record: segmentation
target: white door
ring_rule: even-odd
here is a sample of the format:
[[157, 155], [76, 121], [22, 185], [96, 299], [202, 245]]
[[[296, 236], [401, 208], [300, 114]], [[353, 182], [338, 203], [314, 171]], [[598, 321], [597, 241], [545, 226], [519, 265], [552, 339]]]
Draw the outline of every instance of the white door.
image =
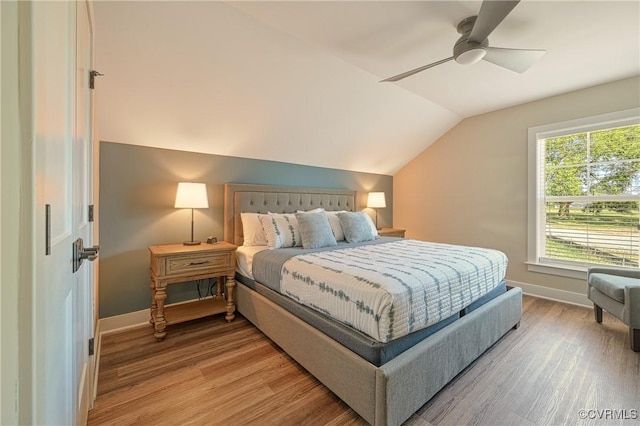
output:
[[85, 246], [92, 247], [92, 225], [88, 220], [88, 208], [92, 198], [92, 110], [91, 93], [88, 85], [92, 54], [92, 25], [90, 4], [82, 2], [31, 2], [32, 46], [32, 82], [36, 205], [35, 261], [36, 269], [36, 286], [34, 290], [33, 391], [33, 421], [39, 425], [73, 425], [86, 423], [90, 392], [91, 372], [88, 343], [93, 334], [93, 266], [88, 260], [73, 272], [73, 243], [82, 237]]

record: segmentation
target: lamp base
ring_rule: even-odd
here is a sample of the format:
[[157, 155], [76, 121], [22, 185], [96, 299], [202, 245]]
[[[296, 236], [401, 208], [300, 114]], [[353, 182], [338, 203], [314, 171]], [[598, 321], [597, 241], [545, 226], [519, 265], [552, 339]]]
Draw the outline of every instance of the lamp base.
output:
[[201, 243], [201, 241], [187, 241], [183, 242], [183, 245], [190, 246], [196, 245], [200, 245]]

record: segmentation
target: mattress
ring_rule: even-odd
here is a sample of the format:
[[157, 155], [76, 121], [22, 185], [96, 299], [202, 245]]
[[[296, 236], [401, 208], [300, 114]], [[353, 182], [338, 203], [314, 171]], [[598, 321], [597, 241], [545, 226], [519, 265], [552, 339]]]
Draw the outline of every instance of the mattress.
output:
[[[238, 268], [237, 281], [256, 291], [330, 337], [376, 366], [380, 366], [391, 360], [424, 339], [489, 301], [507, 291], [506, 283], [503, 279], [490, 291], [472, 302], [468, 306], [437, 323], [392, 340], [388, 342], [380, 342], [365, 334], [328, 316], [309, 307], [299, 304], [294, 300], [277, 292], [273, 289], [254, 280], [252, 271], [247, 269], [247, 265], [253, 265], [255, 256], [259, 253], [264, 251], [267, 256], [276, 255], [280, 262], [296, 254], [306, 253], [310, 251], [297, 248], [274, 250], [268, 250], [264, 247], [240, 247], [237, 254], [238, 260]], [[373, 242], [351, 245], [341, 242], [340, 247], [344, 248], [348, 247], [383, 243], [399, 240], [395, 238], [381, 238]], [[325, 249], [315, 249], [310, 252], [319, 252]]]
[[507, 291], [506, 283], [503, 281], [489, 293], [466, 309], [438, 323], [410, 334], [383, 344], [352, 328], [332, 319], [321, 313], [300, 304], [245, 276], [237, 274], [236, 279], [240, 285], [244, 285], [259, 293], [333, 339], [375, 366], [381, 366], [428, 337], [459, 319], [462, 315], [478, 308], [487, 302]]
[[253, 275], [257, 281], [280, 293], [363, 333], [382, 343], [391, 341], [442, 321], [462, 311], [478, 299], [489, 293], [503, 281], [506, 271], [507, 260], [504, 254], [496, 250], [401, 239], [380, 238], [367, 244], [347, 244], [331, 249], [304, 250], [300, 249], [266, 250], [255, 254], [253, 261]]

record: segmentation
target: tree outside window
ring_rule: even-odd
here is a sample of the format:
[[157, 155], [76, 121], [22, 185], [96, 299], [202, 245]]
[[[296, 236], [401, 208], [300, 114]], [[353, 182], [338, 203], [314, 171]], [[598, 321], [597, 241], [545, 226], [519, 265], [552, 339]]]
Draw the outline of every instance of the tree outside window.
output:
[[640, 193], [640, 124], [557, 136], [538, 141], [543, 145], [544, 175], [544, 246], [540, 257], [564, 261], [631, 266], [638, 266], [640, 246], [639, 233], [640, 213], [639, 209]]

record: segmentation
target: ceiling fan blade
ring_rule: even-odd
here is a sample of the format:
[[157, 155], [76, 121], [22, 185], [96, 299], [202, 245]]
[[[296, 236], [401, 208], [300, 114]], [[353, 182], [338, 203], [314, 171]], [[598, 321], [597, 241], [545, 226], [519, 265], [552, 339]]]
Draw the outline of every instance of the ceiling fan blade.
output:
[[507, 1], [485, 0], [482, 4], [473, 28], [469, 37], [469, 41], [481, 43], [485, 40], [513, 9], [518, 4], [520, 0]]
[[486, 54], [483, 59], [484, 60], [515, 72], [522, 73], [524, 72], [547, 52], [544, 50], [522, 49], [513, 49], [489, 47]]
[[447, 62], [453, 60], [453, 56], [424, 66], [423, 66], [401, 74], [379, 81], [382, 82], [393, 82], [398, 81], [415, 74], [425, 70]]

